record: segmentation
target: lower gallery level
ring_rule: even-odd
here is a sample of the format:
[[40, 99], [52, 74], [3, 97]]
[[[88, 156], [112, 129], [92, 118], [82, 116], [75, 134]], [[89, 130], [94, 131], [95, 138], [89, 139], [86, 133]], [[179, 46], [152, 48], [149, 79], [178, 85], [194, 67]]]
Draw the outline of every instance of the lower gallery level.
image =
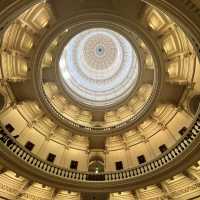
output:
[[177, 200], [200, 200], [200, 162], [197, 162], [196, 164], [188, 169], [184, 172], [164, 181], [154, 185], [150, 185], [144, 188], [139, 188], [133, 191], [129, 191], [112, 193], [80, 193], [64, 190], [60, 190], [33, 182], [27, 179], [17, 175], [13, 172], [2, 169], [0, 177], [0, 200], [10, 200], [14, 199], [25, 200], [50, 200], [48, 199], [57, 200], [166, 200], [170, 199]]

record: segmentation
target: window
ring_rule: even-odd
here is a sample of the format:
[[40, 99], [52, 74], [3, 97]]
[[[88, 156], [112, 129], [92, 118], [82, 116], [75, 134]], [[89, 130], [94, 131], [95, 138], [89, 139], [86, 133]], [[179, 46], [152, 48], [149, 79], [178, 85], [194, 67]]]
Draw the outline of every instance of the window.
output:
[[29, 141], [25, 144], [25, 148], [29, 150], [30, 151], [32, 151], [35, 145], [31, 142]]
[[123, 169], [123, 165], [122, 161], [119, 161], [115, 163], [116, 167], [116, 170], [122, 170]]
[[77, 170], [78, 166], [78, 161], [76, 161], [72, 160], [70, 165], [70, 169]]
[[179, 133], [181, 136], [184, 135], [184, 134], [187, 129], [188, 128], [184, 127], [183, 128], [179, 130]]
[[4, 127], [6, 128], [8, 132], [12, 133], [15, 129], [14, 128], [11, 124], [8, 124]]
[[163, 152], [167, 151], [168, 147], [167, 149], [167, 146], [164, 144], [160, 146], [159, 149], [161, 153], [165, 153]]
[[57, 156], [51, 153], [50, 152], [47, 158], [47, 161], [51, 162], [55, 162], [54, 161], [56, 157]]
[[16, 135], [12, 137], [16, 138], [15, 139], [19, 138], [19, 135]]
[[145, 156], [143, 155], [137, 157], [139, 164], [142, 164], [146, 162]]

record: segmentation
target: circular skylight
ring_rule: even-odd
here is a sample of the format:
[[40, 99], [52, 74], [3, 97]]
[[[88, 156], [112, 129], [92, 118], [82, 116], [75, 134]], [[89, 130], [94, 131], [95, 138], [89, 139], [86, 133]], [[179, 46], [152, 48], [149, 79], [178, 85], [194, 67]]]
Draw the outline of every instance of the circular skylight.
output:
[[60, 76], [67, 93], [79, 102], [88, 105], [86, 106], [98, 107], [109, 106], [121, 102], [130, 95], [137, 83], [139, 72], [139, 63], [137, 55], [131, 43], [122, 35], [112, 30], [103, 28], [93, 28], [81, 32], [72, 38], [65, 47], [60, 58], [59, 67]]

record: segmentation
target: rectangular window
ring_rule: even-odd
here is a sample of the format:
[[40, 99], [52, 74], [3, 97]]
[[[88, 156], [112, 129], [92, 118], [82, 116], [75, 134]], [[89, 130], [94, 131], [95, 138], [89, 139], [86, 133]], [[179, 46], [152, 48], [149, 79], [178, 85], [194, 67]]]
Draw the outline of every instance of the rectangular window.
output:
[[159, 149], [161, 153], [165, 153], [163, 152], [167, 151], [168, 147], [167, 149], [167, 146], [164, 144], [160, 146]]
[[123, 162], [121, 161], [119, 161], [115, 163], [116, 167], [116, 170], [123, 170]]
[[49, 153], [47, 159], [47, 161], [51, 162], [55, 162], [54, 161], [56, 157], [57, 156], [51, 153]]
[[29, 150], [30, 151], [32, 151], [35, 145], [31, 142], [29, 141], [25, 144], [25, 148]]
[[185, 131], [186, 133], [187, 128], [185, 127], [183, 127], [183, 128], [179, 130], [179, 133], [181, 136], [184, 135]]
[[78, 161], [72, 160], [70, 165], [70, 169], [77, 170], [78, 166]]
[[15, 129], [14, 128], [11, 124], [8, 124], [4, 127], [6, 128], [8, 132], [12, 133]]
[[142, 164], [146, 162], [145, 156], [143, 155], [137, 157], [139, 164]]

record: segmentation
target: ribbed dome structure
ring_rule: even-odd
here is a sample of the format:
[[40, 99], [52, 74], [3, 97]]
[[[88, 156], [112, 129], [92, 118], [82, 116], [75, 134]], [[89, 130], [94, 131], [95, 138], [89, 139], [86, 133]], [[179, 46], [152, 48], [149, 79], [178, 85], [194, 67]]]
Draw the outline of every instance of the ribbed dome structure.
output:
[[109, 29], [97, 28], [83, 31], [71, 39], [63, 51], [60, 62], [60, 75], [66, 88], [66, 91], [70, 93], [73, 97], [79, 101], [94, 107], [111, 105], [115, 103], [123, 100], [130, 94], [137, 82], [139, 67], [138, 59], [135, 51], [129, 42], [121, 35]]
[[199, 77], [200, 69], [200, 5], [198, 0], [186, 0], [182, 1], [164, 0], [160, 1], [154, 0], [49, 0], [45, 1], [37, 0], [3, 0], [0, 4], [0, 167], [0, 200], [10, 200], [14, 199], [25, 200], [62, 200], [66, 199], [73, 200], [186, 200], [200, 199], [200, 110], [199, 106], [200, 94], [200, 81]]

